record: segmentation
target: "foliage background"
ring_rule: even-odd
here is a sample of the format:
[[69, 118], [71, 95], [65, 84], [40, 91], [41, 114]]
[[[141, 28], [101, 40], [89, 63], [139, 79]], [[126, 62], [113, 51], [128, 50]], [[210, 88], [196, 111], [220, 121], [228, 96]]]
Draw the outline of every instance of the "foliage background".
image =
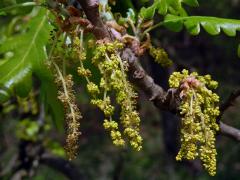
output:
[[[144, 146], [142, 152], [135, 152], [128, 148], [123, 150], [114, 147], [108, 135], [102, 127], [103, 116], [97, 109], [88, 104], [89, 98], [85, 89], [80, 85], [84, 82], [80, 79], [76, 79], [78, 97], [83, 117], [81, 124], [82, 133], [80, 141], [80, 149], [78, 157], [74, 162], [83, 175], [90, 179], [128, 179], [133, 180], [150, 179], [154, 180], [161, 179], [239, 179], [240, 173], [240, 144], [232, 140], [222, 136], [218, 136], [217, 140], [218, 160], [216, 177], [211, 177], [200, 167], [198, 162], [191, 163], [185, 162], [177, 164], [174, 158], [179, 147], [176, 138], [176, 127], [174, 122], [178, 121], [174, 116], [165, 112], [160, 112], [148, 101], [140, 91], [138, 106], [142, 121], [142, 135], [144, 139]], [[157, 83], [161, 84], [163, 87], [167, 87], [167, 80], [171, 71], [180, 70], [186, 68], [197, 71], [201, 74], [211, 74], [215, 80], [219, 82], [218, 92], [223, 100], [234, 90], [239, 88], [240, 80], [239, 72], [240, 66], [240, 61], [236, 54], [236, 48], [239, 42], [239, 34], [235, 38], [230, 38], [224, 35], [210, 36], [202, 31], [199, 36], [190, 36], [185, 30], [177, 34], [163, 28], [155, 30], [151, 33], [154, 43], [165, 48], [175, 63], [174, 67], [166, 69], [155, 63], [150, 57], [146, 56], [141, 62]], [[2, 176], [5, 169], [11, 165], [11, 160], [18, 154], [20, 141], [23, 135], [23, 130], [18, 131], [25, 117], [20, 117], [16, 110], [11, 110], [20, 108], [16, 103], [6, 109], [4, 105], [0, 105], [1, 114], [0, 119], [0, 177], [8, 179], [8, 176]], [[229, 18], [240, 19], [240, 0], [209, 0], [207, 1], [199, 0], [200, 8], [188, 8], [189, 14], [196, 15], [208, 15]], [[33, 7], [15, 8], [8, 14], [4, 16], [0, 16], [0, 46], [6, 39], [19, 33], [25, 24], [18, 23], [17, 29], [11, 29], [14, 24], [13, 20], [18, 21], [18, 18], [30, 12]], [[46, 122], [48, 127], [44, 127], [51, 130], [46, 130], [43, 140], [48, 146], [49, 151], [53, 151], [59, 156], [64, 157], [64, 152], [60, 145], [63, 144], [65, 139], [63, 131], [57, 129], [55, 124], [47, 118]], [[45, 166], [40, 165], [32, 179], [66, 179], [61, 173]], [[137, 10], [148, 3], [144, 0], [140, 1], [134, 0], [119, 0], [113, 9], [124, 14], [130, 6]], [[240, 129], [239, 112], [240, 103], [235, 102], [235, 106], [230, 109], [224, 116], [223, 121]], [[2, 8], [16, 3], [27, 2], [24, 0], [0, 0], [0, 8]], [[41, 83], [41, 78], [38, 74], [34, 73], [33, 84], [36, 89]], [[0, 54], [0, 65], [5, 58], [5, 54]], [[35, 125], [30, 126], [30, 131], [34, 131]], [[36, 98], [42, 98], [48, 95], [44, 94]], [[155, 17], [156, 21], [160, 17]], [[51, 77], [47, 79], [51, 82]]]

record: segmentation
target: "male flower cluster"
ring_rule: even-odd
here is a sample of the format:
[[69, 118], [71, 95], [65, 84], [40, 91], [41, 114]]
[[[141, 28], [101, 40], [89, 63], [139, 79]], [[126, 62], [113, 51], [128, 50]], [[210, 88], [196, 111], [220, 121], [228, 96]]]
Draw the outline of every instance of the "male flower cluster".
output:
[[102, 76], [100, 83], [100, 88], [103, 92], [105, 94], [104, 99], [95, 99], [91, 102], [96, 105], [101, 109], [102, 109], [106, 117], [110, 119], [104, 121], [104, 127], [109, 130], [114, 144], [122, 146], [125, 142], [120, 131], [119, 130], [117, 122], [112, 120], [111, 115], [113, 115], [114, 108], [110, 104], [110, 97], [105, 95], [114, 91], [115, 95], [117, 104], [119, 104], [121, 108], [120, 119], [123, 129], [123, 133], [127, 138], [134, 149], [139, 150], [142, 148], [142, 139], [139, 133], [140, 118], [136, 109], [136, 99], [137, 95], [134, 91], [132, 86], [127, 79], [126, 71], [127, 69], [126, 63], [122, 61], [117, 51], [123, 48], [123, 44], [118, 42], [111, 43], [102, 43], [98, 44], [93, 57], [92, 61], [99, 69]]
[[192, 160], [199, 157], [203, 163], [203, 165], [208, 172], [212, 176], [216, 174], [216, 156], [217, 154], [215, 146], [215, 135], [219, 128], [218, 124], [216, 122], [216, 118], [219, 114], [219, 109], [216, 105], [219, 101], [219, 97], [217, 94], [213, 93], [211, 89], [217, 88], [217, 82], [212, 80], [210, 75], [203, 76], [199, 76], [196, 72], [190, 74], [186, 69], [181, 72], [175, 72], [171, 75], [169, 80], [169, 84], [171, 88], [178, 88], [180, 92], [181, 103], [180, 108], [180, 113], [182, 117], [181, 126], [181, 147], [176, 157], [177, 160], [187, 159]]

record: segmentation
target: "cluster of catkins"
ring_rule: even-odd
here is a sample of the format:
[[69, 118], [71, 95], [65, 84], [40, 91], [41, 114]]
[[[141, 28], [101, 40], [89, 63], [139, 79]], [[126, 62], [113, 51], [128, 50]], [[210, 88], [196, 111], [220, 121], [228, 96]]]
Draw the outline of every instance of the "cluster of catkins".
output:
[[180, 92], [181, 103], [180, 108], [180, 113], [182, 117], [181, 126], [181, 147], [176, 157], [177, 160], [187, 159], [192, 160], [199, 157], [203, 163], [203, 165], [210, 175], [215, 175], [216, 171], [216, 156], [217, 154], [215, 146], [215, 135], [219, 128], [218, 124], [216, 123], [216, 119], [219, 114], [219, 108], [217, 105], [219, 101], [219, 96], [211, 91], [213, 89], [217, 89], [218, 83], [212, 80], [210, 75], [201, 76], [194, 72], [190, 74], [186, 69], [181, 72], [175, 72], [171, 75], [169, 80], [169, 84], [171, 88], [178, 88]]
[[[123, 44], [118, 42], [106, 43], [98, 43], [94, 53], [94, 57], [92, 58], [92, 62], [99, 70], [102, 77], [98, 85], [91, 81], [90, 80], [91, 75], [91, 71], [85, 68], [83, 62], [86, 58], [82, 58], [81, 54], [84, 53], [80, 39], [77, 36], [74, 41], [74, 46], [75, 50], [78, 54], [80, 61], [80, 66], [78, 70], [79, 75], [84, 76], [88, 82], [87, 89], [90, 94], [92, 98], [91, 103], [96, 106], [104, 112], [105, 118], [103, 125], [105, 129], [109, 131], [114, 144], [118, 146], [125, 146], [125, 140], [124, 135], [129, 141], [131, 146], [135, 149], [139, 151], [142, 147], [142, 138], [139, 133], [140, 129], [139, 130], [140, 118], [138, 113], [136, 110], [136, 99], [137, 95], [134, 91], [132, 86], [127, 79], [126, 70], [127, 72], [127, 64], [122, 61], [118, 53], [123, 48]], [[122, 131], [120, 129], [118, 122], [113, 119], [114, 112], [115, 108], [112, 104], [110, 94], [115, 93], [116, 102], [121, 107], [120, 119]]]
[[154, 58], [155, 62], [159, 63], [160, 65], [164, 67], [168, 67], [172, 65], [173, 64], [172, 60], [170, 60], [166, 51], [162, 48], [156, 48], [152, 46], [149, 47], [149, 52], [152, 57]]

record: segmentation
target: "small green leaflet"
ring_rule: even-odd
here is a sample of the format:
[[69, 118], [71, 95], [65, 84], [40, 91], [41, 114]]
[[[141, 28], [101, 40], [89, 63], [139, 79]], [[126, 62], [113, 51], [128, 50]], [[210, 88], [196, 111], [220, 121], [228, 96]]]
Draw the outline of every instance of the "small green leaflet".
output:
[[151, 6], [147, 8], [144, 8], [146, 7], [141, 8], [140, 12], [140, 16], [145, 19], [149, 19], [153, 18], [153, 17], [155, 13], [156, 7], [155, 6]]
[[177, 32], [181, 30], [182, 30], [183, 26], [185, 26], [189, 33], [193, 35], [196, 35], [200, 33], [200, 27], [202, 26], [204, 30], [210, 34], [211, 35], [218, 35], [222, 30], [226, 35], [231, 36], [236, 36], [236, 31], [240, 31], [240, 20], [230, 19], [219, 18], [215, 17], [201, 16], [192, 16], [182, 17], [169, 14], [165, 17], [164, 24], [165, 26], [171, 30]]

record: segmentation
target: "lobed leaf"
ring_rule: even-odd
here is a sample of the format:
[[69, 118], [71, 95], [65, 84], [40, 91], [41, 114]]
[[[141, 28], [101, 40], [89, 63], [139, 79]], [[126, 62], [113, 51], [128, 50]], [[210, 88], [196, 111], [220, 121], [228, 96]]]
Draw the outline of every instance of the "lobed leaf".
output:
[[236, 31], [240, 31], [240, 20], [230, 19], [219, 18], [215, 17], [201, 16], [189, 16], [183, 17], [169, 14], [165, 17], [164, 24], [165, 26], [171, 30], [177, 32], [181, 30], [182, 30], [183, 26], [185, 26], [189, 33], [193, 35], [196, 35], [200, 33], [200, 27], [204, 27], [202, 28], [208, 33], [212, 35], [218, 35], [222, 30], [226, 35], [231, 36], [236, 36]]

